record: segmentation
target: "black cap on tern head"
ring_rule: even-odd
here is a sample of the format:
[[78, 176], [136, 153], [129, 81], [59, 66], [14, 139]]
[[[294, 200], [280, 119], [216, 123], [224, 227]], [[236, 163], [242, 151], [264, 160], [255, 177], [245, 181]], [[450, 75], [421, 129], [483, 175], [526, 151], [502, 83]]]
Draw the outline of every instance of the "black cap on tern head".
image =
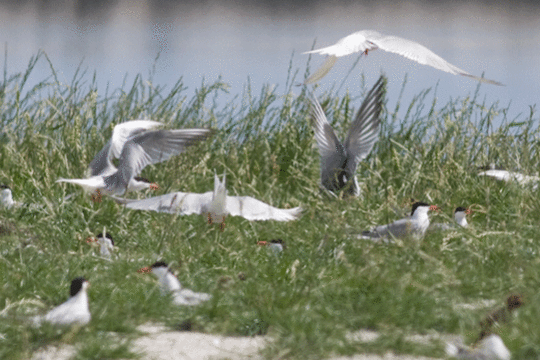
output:
[[70, 296], [72, 297], [78, 294], [79, 292], [82, 288], [84, 282], [88, 282], [87, 281], [84, 277], [78, 277], [73, 280], [72, 279], [70, 290]]
[[455, 213], [458, 212], [465, 212], [467, 209], [464, 207], [458, 207], [455, 209]]
[[429, 207], [430, 205], [426, 203], [422, 202], [415, 202], [412, 206], [411, 216], [412, 216], [417, 208], [421, 206], [425, 206]]
[[141, 177], [134, 177], [134, 179], [138, 181], [147, 183], [151, 183], [148, 179]]
[[155, 262], [151, 267], [152, 268], [163, 267], [168, 268], [168, 264], [162, 261], [157, 261], [159, 262]]
[[286, 244], [285, 243], [282, 239], [278, 238], [279, 239], [274, 239], [270, 240], [270, 243], [277, 244], [283, 245], [281, 246], [284, 248], [286, 248]]
[[10, 187], [9, 186], [4, 184], [0, 184], [0, 189], [10, 189]]
[[113, 246], [115, 245], [114, 242], [114, 241], [111, 235], [109, 235], [111, 234], [107, 232], [106, 232], [104, 237], [103, 234], [104, 233], [99, 233], [97, 236], [98, 239], [101, 238], [105, 237], [106, 238], [110, 240]]

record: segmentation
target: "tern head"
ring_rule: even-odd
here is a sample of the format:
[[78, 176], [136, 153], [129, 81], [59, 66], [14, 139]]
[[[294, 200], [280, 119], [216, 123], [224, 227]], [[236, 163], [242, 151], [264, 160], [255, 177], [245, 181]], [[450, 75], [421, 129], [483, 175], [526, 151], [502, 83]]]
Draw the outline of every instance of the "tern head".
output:
[[113, 247], [114, 245], [114, 241], [110, 233], [106, 232], [104, 237], [102, 232], [97, 235], [98, 242], [99, 240], [100, 239], [108, 239]]
[[425, 209], [426, 213], [431, 210], [438, 210], [438, 207], [435, 205], [430, 205], [426, 203], [422, 202], [415, 202], [412, 206], [411, 216], [413, 216], [416, 211], [418, 208], [423, 209]]
[[141, 177], [134, 177], [133, 179], [138, 182], [141, 186], [142, 187], [146, 188], [150, 188], [152, 190], [157, 190], [159, 189], [159, 185], [156, 183], [151, 183], [148, 179]]
[[507, 302], [508, 310], [511, 311], [518, 308], [522, 305], [523, 305], [523, 299], [522, 295], [518, 294], [513, 294], [508, 297]]
[[72, 279], [70, 290], [70, 296], [72, 297], [77, 295], [81, 290], [85, 292], [89, 284], [89, 282], [83, 277], [78, 277], [73, 280]]
[[150, 271], [156, 275], [156, 276], [161, 277], [165, 276], [169, 271], [168, 264], [162, 261], [157, 261], [159, 262], [155, 262], [150, 268]]

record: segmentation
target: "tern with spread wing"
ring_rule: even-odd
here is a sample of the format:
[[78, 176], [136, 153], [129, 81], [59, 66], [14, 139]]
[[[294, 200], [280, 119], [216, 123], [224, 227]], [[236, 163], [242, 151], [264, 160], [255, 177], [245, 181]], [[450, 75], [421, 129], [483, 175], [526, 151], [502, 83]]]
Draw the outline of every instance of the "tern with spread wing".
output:
[[506, 170], [491, 169], [489, 170], [483, 171], [478, 174], [480, 176], [486, 176], [494, 178], [501, 181], [510, 182], [514, 181], [523, 186], [525, 185], [532, 184], [533, 189], [536, 189], [540, 181], [540, 177], [536, 176], [525, 175], [521, 173], [508, 171]]
[[[203, 128], [168, 130], [151, 130], [157, 126], [161, 126], [158, 122], [146, 120], [134, 120], [115, 126], [112, 137], [100, 152], [94, 158], [89, 166], [90, 177], [85, 179], [60, 179], [56, 181], [72, 183], [82, 186], [85, 190], [97, 194], [99, 199], [101, 194], [112, 195], [121, 195], [128, 191], [136, 191], [148, 188], [157, 188], [156, 184], [152, 184], [147, 180], [136, 176], [148, 165], [166, 161], [171, 157], [181, 153], [188, 147], [209, 137], [214, 131]], [[111, 161], [118, 157], [118, 169]]]
[[403, 238], [408, 236], [423, 237], [430, 223], [428, 213], [429, 211], [438, 209], [436, 205], [431, 205], [421, 202], [417, 202], [412, 205], [411, 216], [394, 222], [390, 224], [378, 226], [369, 231], [365, 231], [358, 237], [365, 239], [376, 239]]
[[376, 31], [370, 30], [363, 30], [347, 36], [339, 40], [336, 44], [323, 48], [305, 52], [303, 54], [309, 54], [314, 53], [328, 56], [324, 64], [313, 74], [305, 81], [305, 84], [315, 83], [324, 77], [331, 69], [337, 60], [337, 58], [359, 52], [367, 55], [369, 51], [379, 49], [400, 55], [424, 65], [456, 75], [466, 76], [479, 81], [497, 85], [503, 85], [501, 83], [472, 75], [465, 71], [451, 64], [424, 46], [416, 42], [394, 36], [389, 36], [383, 35]]
[[224, 228], [224, 223], [226, 215], [237, 216], [241, 216], [250, 221], [265, 220], [288, 221], [297, 219], [300, 215], [302, 210], [300, 207], [289, 209], [282, 209], [274, 207], [256, 199], [248, 196], [227, 196], [227, 191], [225, 186], [226, 178], [224, 173], [222, 182], [215, 173], [215, 178], [214, 191], [203, 193], [191, 193], [177, 192], [141, 200], [135, 200], [114, 198], [120, 203], [131, 209], [156, 211], [182, 215], [201, 214], [208, 216], [208, 223], [220, 223], [222, 231]]
[[82, 277], [78, 277], [71, 282], [70, 293], [70, 297], [67, 301], [53, 309], [43, 316], [38, 316], [33, 318], [33, 324], [37, 326], [44, 322], [46, 322], [57, 325], [70, 325], [75, 324], [84, 325], [91, 321], [91, 315], [89, 311], [87, 291], [88, 281]]
[[368, 156], [379, 137], [380, 116], [386, 80], [382, 75], [366, 96], [351, 126], [344, 144], [340, 142], [328, 121], [317, 99], [313, 95], [312, 107], [314, 132], [321, 159], [321, 185], [331, 191], [338, 191], [345, 188], [348, 195], [359, 196], [360, 190], [355, 174], [359, 163]]

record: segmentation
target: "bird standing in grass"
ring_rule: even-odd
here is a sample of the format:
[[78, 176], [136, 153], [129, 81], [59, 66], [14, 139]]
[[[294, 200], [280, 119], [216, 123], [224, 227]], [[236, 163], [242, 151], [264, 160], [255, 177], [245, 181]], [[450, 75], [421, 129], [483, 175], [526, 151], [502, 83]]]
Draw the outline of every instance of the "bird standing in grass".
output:
[[87, 280], [82, 277], [77, 277], [71, 282], [70, 293], [70, 297], [67, 301], [53, 309], [43, 316], [37, 316], [32, 319], [34, 324], [38, 326], [43, 322], [46, 322], [57, 325], [70, 325], [74, 324], [85, 325], [91, 320], [91, 315], [89, 311], [87, 292], [87, 289], [89, 284]]
[[355, 53], [361, 53], [367, 56], [369, 51], [380, 49], [403, 56], [418, 63], [425, 65], [456, 75], [466, 76], [479, 81], [501, 86], [501, 83], [472, 75], [465, 71], [451, 64], [424, 46], [416, 42], [394, 36], [386, 36], [372, 30], [365, 30], [356, 32], [341, 39], [335, 44], [327, 47], [310, 51], [304, 52], [304, 54], [314, 54], [329, 55], [322, 66], [305, 81], [305, 84], [315, 83], [324, 77], [331, 69], [339, 57], [346, 56]]
[[0, 206], [6, 208], [6, 209], [10, 209], [14, 207], [18, 207], [22, 205], [22, 203], [13, 200], [12, 191], [9, 186], [8, 186], [4, 184], [0, 184]]
[[[454, 217], [455, 223], [461, 227], [466, 228], [468, 225], [467, 218], [466, 216], [471, 213], [471, 210], [464, 207], [457, 207], [454, 213]], [[428, 231], [445, 231], [450, 230], [456, 228], [454, 224], [438, 223], [433, 223], [428, 226]]]
[[345, 189], [346, 195], [358, 196], [361, 192], [355, 175], [359, 163], [369, 155], [379, 136], [380, 115], [386, 79], [382, 75], [373, 87], [367, 94], [350, 128], [344, 144], [340, 142], [328, 121], [323, 110], [314, 96], [312, 102], [313, 126], [321, 161], [321, 185], [329, 191], [338, 191]]
[[[101, 200], [101, 195], [122, 195], [128, 191], [138, 191], [148, 188], [157, 189], [157, 185], [151, 183], [145, 179], [137, 176], [146, 166], [166, 161], [172, 156], [180, 154], [188, 147], [209, 137], [214, 131], [203, 128], [168, 130], [150, 130], [162, 124], [154, 121], [144, 120], [134, 120], [115, 126], [111, 139], [93, 159], [89, 167], [90, 177], [83, 179], [68, 179], [60, 178], [55, 182], [67, 182], [81, 186], [94, 195], [96, 200]], [[118, 169], [111, 161], [118, 157]]]
[[402, 238], [408, 236], [423, 237], [430, 223], [428, 212], [434, 210], [438, 210], [438, 206], [416, 201], [412, 206], [411, 216], [407, 218], [401, 219], [389, 224], [378, 226], [371, 230], [362, 232], [362, 234], [358, 237], [365, 239], [381, 239]]

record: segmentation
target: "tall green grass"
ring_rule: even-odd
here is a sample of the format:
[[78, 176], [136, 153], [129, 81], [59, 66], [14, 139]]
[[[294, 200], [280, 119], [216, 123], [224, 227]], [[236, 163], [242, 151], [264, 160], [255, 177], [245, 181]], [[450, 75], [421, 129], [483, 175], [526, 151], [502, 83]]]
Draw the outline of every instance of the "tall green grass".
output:
[[[292, 88], [298, 72], [292, 73], [282, 94], [268, 87], [253, 95], [248, 82], [245, 92], [224, 105], [218, 99], [229, 91], [225, 83], [202, 84], [191, 96], [180, 79], [169, 88], [155, 86], [141, 75], [122, 87], [98, 95], [96, 78], [79, 71], [70, 84], [60, 83], [51, 63], [51, 76], [29, 89], [27, 82], [37, 61], [49, 61], [44, 53], [37, 54], [22, 74], [4, 75], [0, 95], [0, 181], [11, 186], [17, 201], [39, 204], [0, 212], [0, 359], [26, 359], [35, 350], [49, 344], [74, 344], [78, 359], [137, 357], [129, 349], [130, 341], [138, 335], [135, 327], [146, 322], [162, 322], [174, 329], [189, 319], [196, 331], [245, 336], [268, 334], [274, 339], [262, 353], [269, 358], [323, 358], [333, 354], [388, 351], [443, 356], [443, 344], [423, 346], [404, 341], [406, 334], [435, 332], [461, 334], [473, 341], [480, 329], [478, 323], [490, 309], [463, 310], [455, 305], [489, 299], [502, 305], [509, 292], [523, 292], [527, 303], [510, 323], [496, 329], [517, 359], [540, 358], [539, 276], [538, 271], [540, 203], [537, 190], [478, 177], [476, 166], [491, 163], [533, 174], [538, 166], [538, 117], [534, 111], [515, 119], [506, 119], [506, 110], [482, 103], [480, 88], [468, 97], [442, 104], [436, 102], [436, 89], [425, 90], [410, 103], [384, 109], [380, 139], [369, 158], [358, 169], [363, 195], [357, 199], [339, 199], [319, 190], [319, 157], [310, 126], [308, 90]], [[228, 194], [253, 196], [278, 207], [304, 207], [302, 219], [290, 223], [254, 222], [228, 217], [225, 232], [207, 225], [204, 216], [176, 216], [127, 210], [108, 199], [96, 205], [77, 186], [54, 184], [58, 177], [83, 177], [89, 163], [110, 136], [115, 123], [147, 117], [165, 123], [168, 128], [204, 126], [219, 130], [210, 140], [165, 163], [146, 168], [143, 175], [163, 185], [158, 194], [174, 191], [206, 192], [213, 188], [213, 172], [227, 172]], [[431, 221], [450, 221], [455, 206], [473, 206], [469, 229], [427, 236], [420, 242], [408, 239], [390, 245], [358, 240], [353, 235], [376, 224], [392, 221], [408, 212], [411, 197], [443, 206], [443, 214], [435, 214]], [[87, 327], [72, 329], [30, 328], [27, 319], [66, 300], [71, 279], [81, 275], [90, 280], [89, 298], [92, 321]], [[159, 293], [155, 278], [135, 272], [159, 259], [169, 262], [184, 286], [213, 294], [212, 300], [197, 308], [177, 308]], [[318, 95], [333, 127], [343, 138], [364, 95], [328, 93]], [[114, 235], [118, 250], [113, 262], [99, 258], [97, 249], [86, 244], [85, 238], [105, 228]], [[258, 240], [281, 238], [288, 243], [288, 249], [279, 257], [256, 245]], [[360, 343], [347, 336], [360, 329], [375, 329], [383, 335], [373, 344]], [[405, 118], [397, 116], [400, 107], [407, 107]], [[111, 331], [121, 340], [111, 342]]]

